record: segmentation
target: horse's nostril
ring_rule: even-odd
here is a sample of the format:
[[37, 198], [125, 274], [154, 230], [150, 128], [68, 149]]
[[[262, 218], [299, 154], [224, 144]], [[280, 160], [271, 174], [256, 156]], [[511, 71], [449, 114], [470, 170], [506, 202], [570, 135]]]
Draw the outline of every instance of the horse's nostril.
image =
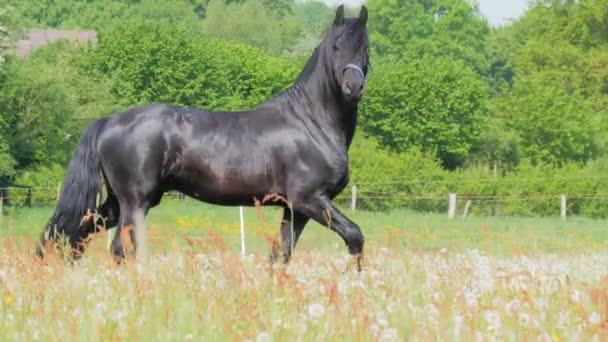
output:
[[346, 83], [345, 86], [344, 92], [347, 96], [348, 95], [352, 93], [352, 89], [350, 84]]

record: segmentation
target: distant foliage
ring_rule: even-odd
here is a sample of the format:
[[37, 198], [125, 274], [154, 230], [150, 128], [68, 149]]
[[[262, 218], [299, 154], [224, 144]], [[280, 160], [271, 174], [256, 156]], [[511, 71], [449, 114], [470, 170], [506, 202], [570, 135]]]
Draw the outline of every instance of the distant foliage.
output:
[[236, 43], [193, 37], [186, 29], [169, 27], [149, 23], [141, 24], [124, 24], [106, 35], [101, 35], [99, 48], [90, 52], [90, 66], [96, 73], [109, 76], [112, 81], [111, 93], [131, 105], [152, 102], [165, 102], [177, 105], [195, 107], [203, 109], [232, 109], [247, 108], [258, 104], [287, 87], [295, 79], [296, 68], [282, 59], [268, 56], [258, 49]]
[[[523, 162], [514, 169], [508, 172], [495, 171], [488, 167], [474, 166], [454, 171], [447, 171], [441, 165], [440, 161], [430, 154], [414, 149], [401, 153], [385, 152], [374, 139], [360, 134], [355, 138], [350, 153], [351, 171], [351, 185], [357, 185], [357, 207], [364, 210], [382, 211], [398, 208], [407, 208], [419, 211], [446, 213], [448, 193], [452, 192], [458, 195], [458, 206], [460, 215], [467, 201], [471, 199], [470, 215], [559, 216], [560, 195], [565, 194], [568, 198], [568, 215], [577, 215], [594, 218], [608, 218], [608, 159], [602, 159], [587, 163], [584, 167], [574, 163], [570, 163], [559, 167], [549, 164], [532, 165], [528, 162]], [[338, 198], [338, 202], [345, 206], [350, 205], [350, 188]]]
[[605, 28], [608, 23], [608, 1], [583, 0], [579, 1], [558, 1], [540, 2], [523, 17], [512, 25], [496, 32], [490, 41], [490, 48], [494, 60], [496, 93], [493, 113], [495, 130], [511, 131], [518, 135], [517, 154], [533, 162], [560, 165], [571, 162], [585, 162], [605, 155], [608, 147], [605, 133], [608, 129], [608, 39]]
[[482, 73], [486, 72], [489, 66], [484, 50], [489, 30], [487, 24], [476, 9], [466, 0], [369, 0], [370, 20], [370, 27], [374, 50], [380, 55], [387, 55], [396, 56], [405, 61], [413, 61], [423, 57], [439, 57], [462, 61], [475, 71]]
[[428, 152], [434, 152], [447, 168], [453, 168], [463, 163], [471, 149], [475, 146], [484, 122], [483, 118], [486, 109], [487, 87], [484, 81], [462, 62], [449, 59], [429, 57], [410, 62], [400, 61], [396, 62], [386, 61], [376, 66], [369, 82], [368, 89], [362, 108], [361, 124], [364, 130], [380, 139], [383, 145], [395, 151], [405, 151], [412, 148], [418, 148]]
[[73, 148], [78, 140], [82, 127], [92, 119], [105, 114], [116, 107], [116, 100], [107, 89], [108, 81], [103, 78], [93, 79], [83, 70], [79, 68], [78, 61], [82, 55], [82, 49], [63, 43], [56, 43], [38, 51], [23, 61], [11, 57], [0, 74], [0, 179], [11, 179], [15, 173], [40, 165], [64, 163], [71, 154]]

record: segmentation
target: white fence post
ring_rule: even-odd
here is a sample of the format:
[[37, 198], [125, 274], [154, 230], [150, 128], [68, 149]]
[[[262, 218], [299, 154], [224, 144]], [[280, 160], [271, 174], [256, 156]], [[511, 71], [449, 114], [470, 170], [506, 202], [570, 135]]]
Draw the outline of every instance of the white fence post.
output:
[[456, 211], [456, 198], [457, 198], [455, 193], [449, 193], [448, 200], [448, 217], [449, 219], [453, 219], [455, 217]]
[[356, 186], [352, 186], [351, 199], [351, 207], [352, 211], [356, 211], [357, 197], [357, 188]]
[[560, 195], [561, 199], [560, 214], [562, 219], [564, 223], [566, 222], [567, 214], [567, 200], [566, 195]]
[[242, 256], [245, 257], [245, 234], [244, 219], [243, 206], [240, 206], [240, 224], [241, 244], [241, 248]]
[[472, 201], [471, 200], [467, 200], [462, 216], [463, 219], [465, 219], [468, 215], [469, 210], [472, 203]]

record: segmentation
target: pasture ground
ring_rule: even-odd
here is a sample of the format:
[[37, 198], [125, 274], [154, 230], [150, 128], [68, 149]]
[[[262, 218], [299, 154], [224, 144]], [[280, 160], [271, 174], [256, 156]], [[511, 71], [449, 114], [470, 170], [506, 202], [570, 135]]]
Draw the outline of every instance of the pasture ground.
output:
[[608, 222], [573, 218], [564, 224], [557, 218], [495, 218], [477, 217], [449, 220], [443, 215], [395, 211], [387, 213], [344, 212], [361, 225], [367, 240], [365, 272], [346, 271], [350, 261], [344, 245], [337, 235], [314, 223], [308, 224], [289, 267], [276, 266], [272, 271], [266, 260], [271, 241], [277, 234], [281, 212], [273, 207], [262, 210], [246, 208], [247, 257], [240, 257], [238, 208], [216, 207], [193, 201], [179, 202], [168, 200], [148, 215], [148, 236], [152, 253], [147, 263], [131, 262], [120, 267], [114, 266], [106, 250], [106, 234], [98, 234], [85, 257], [73, 266], [52, 258], [44, 266], [33, 259], [33, 242], [53, 208], [8, 209], [0, 227], [0, 340], [233, 340], [237, 341], [326, 340], [388, 341], [395, 340], [462, 340], [498, 338], [508, 340], [579, 340], [594, 337], [608, 339]]

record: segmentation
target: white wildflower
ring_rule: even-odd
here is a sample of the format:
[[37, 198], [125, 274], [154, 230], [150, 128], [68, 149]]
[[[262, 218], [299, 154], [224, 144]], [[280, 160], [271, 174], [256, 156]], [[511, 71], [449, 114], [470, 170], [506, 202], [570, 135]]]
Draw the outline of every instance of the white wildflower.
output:
[[596, 312], [593, 312], [589, 315], [589, 319], [588, 319], [591, 324], [598, 324], [601, 322], [601, 318], [600, 314]]
[[441, 304], [445, 301], [445, 295], [441, 292], [435, 292], [433, 295], [433, 299], [435, 303], [440, 305]]
[[318, 318], [322, 317], [325, 313], [325, 309], [323, 305], [318, 303], [314, 303], [310, 305], [309, 305], [308, 309], [309, 315], [313, 318]]
[[389, 323], [384, 312], [382, 311], [380, 311], [375, 314], [376, 320], [376, 322], [380, 327], [385, 328], [387, 327]]
[[550, 335], [546, 332], [545, 332], [540, 335], [539, 336], [538, 340], [544, 342], [552, 342], [553, 340]]
[[571, 296], [572, 301], [576, 303], [580, 303], [581, 299], [581, 294], [579, 290], [575, 290]]
[[516, 298], [507, 303], [505, 306], [505, 310], [506, 312], [509, 316], [513, 316], [518, 310], [519, 306], [519, 300]]
[[399, 341], [401, 340], [397, 331], [395, 328], [389, 328], [382, 330], [378, 340], [381, 342]]
[[272, 336], [267, 332], [263, 331], [263, 332], [258, 333], [256, 337], [256, 342], [272, 342]]
[[464, 319], [462, 315], [456, 315], [454, 318], [454, 336], [456, 337], [460, 337], [462, 328], [462, 326]]
[[487, 310], [485, 311], [484, 311], [483, 315], [485, 319], [488, 324], [488, 330], [492, 331], [496, 331], [500, 329], [501, 327], [501, 321], [499, 313], [495, 311]]
[[476, 308], [478, 304], [477, 303], [477, 296], [475, 293], [468, 291], [466, 292], [465, 293], [465, 298], [466, 306], [470, 308]]
[[519, 322], [522, 327], [529, 327], [530, 323], [530, 317], [527, 313], [523, 312], [519, 314]]

